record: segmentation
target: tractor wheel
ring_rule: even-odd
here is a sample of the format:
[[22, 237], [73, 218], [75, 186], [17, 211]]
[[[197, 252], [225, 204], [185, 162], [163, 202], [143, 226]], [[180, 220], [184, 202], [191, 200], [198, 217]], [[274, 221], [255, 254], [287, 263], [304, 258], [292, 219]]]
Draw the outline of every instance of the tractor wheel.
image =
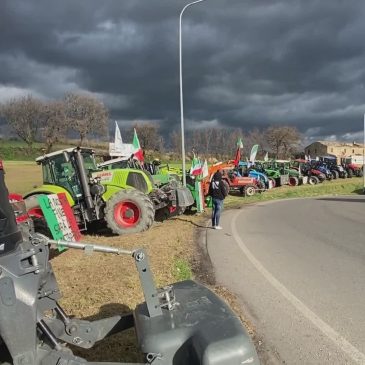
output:
[[338, 171], [334, 170], [330, 171], [332, 172], [333, 178], [334, 179], [338, 179], [339, 178], [339, 174]]
[[291, 177], [289, 177], [289, 186], [298, 186], [299, 182], [299, 179], [297, 177], [293, 176]]
[[42, 214], [41, 208], [40, 208], [38, 200], [38, 195], [34, 195], [29, 197], [25, 199], [24, 200], [26, 207], [26, 209], [33, 223], [34, 232], [42, 234], [49, 238], [53, 239], [53, 236], [49, 228], [45, 218]]
[[357, 172], [357, 176], [359, 177], [363, 177], [363, 172], [360, 168]]
[[106, 203], [105, 212], [105, 218], [107, 225], [112, 231], [114, 233], [120, 235], [128, 233], [136, 233], [144, 231], [150, 228], [153, 224], [155, 213], [153, 204], [147, 195], [137, 190], [133, 189], [125, 189], [127, 190], [122, 190], [113, 195]]
[[255, 195], [256, 191], [256, 187], [252, 185], [247, 185], [246, 187], [245, 185], [244, 193], [245, 191], [245, 196], [251, 196]]
[[32, 217], [32, 218], [34, 229], [35, 232], [38, 233], [42, 234], [49, 238], [53, 239], [53, 238], [52, 234], [44, 217]]
[[311, 176], [308, 181], [310, 183], [308, 184], [314, 185], [318, 185], [316, 184], [320, 183], [320, 181], [318, 177], [316, 176]]
[[352, 178], [353, 176], [354, 175], [352, 170], [350, 169], [348, 169], [347, 172], [348, 178]]

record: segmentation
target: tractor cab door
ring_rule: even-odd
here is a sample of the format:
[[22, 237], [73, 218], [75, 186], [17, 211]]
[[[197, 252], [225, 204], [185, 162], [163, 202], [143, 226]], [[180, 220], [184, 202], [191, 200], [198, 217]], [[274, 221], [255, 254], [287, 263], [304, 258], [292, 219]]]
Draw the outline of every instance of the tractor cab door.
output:
[[71, 160], [66, 161], [65, 155], [61, 154], [45, 161], [42, 163], [43, 175], [43, 180], [45, 184], [56, 185], [62, 187], [68, 191], [74, 199], [80, 198], [82, 194], [80, 186], [81, 186], [79, 179], [74, 166]]

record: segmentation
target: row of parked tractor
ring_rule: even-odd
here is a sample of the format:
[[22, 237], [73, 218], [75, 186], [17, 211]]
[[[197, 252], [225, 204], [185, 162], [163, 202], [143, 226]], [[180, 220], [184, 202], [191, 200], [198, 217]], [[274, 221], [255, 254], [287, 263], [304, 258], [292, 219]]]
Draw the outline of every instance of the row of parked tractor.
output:
[[239, 191], [242, 195], [251, 196], [255, 194], [275, 187], [284, 185], [295, 186], [306, 184], [314, 185], [322, 183], [326, 180], [342, 179], [363, 176], [363, 167], [352, 163], [346, 163], [338, 164], [336, 158], [331, 156], [324, 156], [313, 160], [298, 159], [292, 160], [283, 160], [257, 161], [253, 163], [245, 161], [230, 161], [213, 165], [209, 170], [209, 176], [204, 181], [204, 191], [208, 192], [210, 177], [214, 172], [219, 170], [223, 173], [223, 177], [230, 187], [230, 191]]
[[[357, 176], [362, 176], [362, 169], [350, 164], [343, 166], [337, 164], [336, 160], [330, 157], [324, 157], [314, 161], [301, 160], [287, 161], [282, 160], [249, 162], [241, 161], [229, 161], [212, 165], [204, 176], [191, 176], [186, 172], [187, 187], [182, 185], [182, 170], [165, 165], [161, 165], [159, 161], [141, 163], [133, 158], [119, 158], [101, 162], [97, 160], [92, 149], [86, 148], [69, 148], [41, 156], [35, 160], [41, 166], [43, 174], [43, 183], [20, 198], [24, 200], [28, 214], [33, 220], [35, 228], [38, 232], [50, 235], [47, 222], [39, 202], [39, 196], [64, 193], [81, 231], [96, 231], [107, 228], [115, 234], [135, 233], [144, 231], [150, 228], [154, 221], [163, 221], [197, 205], [197, 200], [202, 201], [201, 193], [207, 198], [211, 176], [220, 169], [232, 192], [237, 191], [247, 197], [278, 186], [287, 185], [295, 186], [307, 183], [314, 185], [327, 180]], [[202, 183], [202, 189], [197, 189], [196, 180]]]

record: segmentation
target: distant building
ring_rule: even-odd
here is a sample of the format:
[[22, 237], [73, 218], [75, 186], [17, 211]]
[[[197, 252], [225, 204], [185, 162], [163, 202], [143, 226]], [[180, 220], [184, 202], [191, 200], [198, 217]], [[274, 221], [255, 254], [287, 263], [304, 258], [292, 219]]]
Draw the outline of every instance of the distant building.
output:
[[346, 142], [332, 141], [318, 141], [311, 144], [305, 148], [305, 154], [311, 156], [312, 159], [318, 156], [332, 155], [336, 156], [339, 161], [343, 157], [358, 155], [363, 155], [364, 151], [364, 144], [356, 143], [355, 141], [351, 143]]

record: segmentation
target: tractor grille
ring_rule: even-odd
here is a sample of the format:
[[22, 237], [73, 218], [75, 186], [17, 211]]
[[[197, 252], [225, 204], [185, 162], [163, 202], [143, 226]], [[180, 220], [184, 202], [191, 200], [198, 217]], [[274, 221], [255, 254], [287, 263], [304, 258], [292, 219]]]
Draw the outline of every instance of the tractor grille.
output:
[[131, 172], [128, 174], [127, 181], [127, 185], [131, 186], [138, 190], [142, 191], [143, 193], [147, 193], [148, 191], [148, 187], [144, 177], [142, 174], [135, 172]]

